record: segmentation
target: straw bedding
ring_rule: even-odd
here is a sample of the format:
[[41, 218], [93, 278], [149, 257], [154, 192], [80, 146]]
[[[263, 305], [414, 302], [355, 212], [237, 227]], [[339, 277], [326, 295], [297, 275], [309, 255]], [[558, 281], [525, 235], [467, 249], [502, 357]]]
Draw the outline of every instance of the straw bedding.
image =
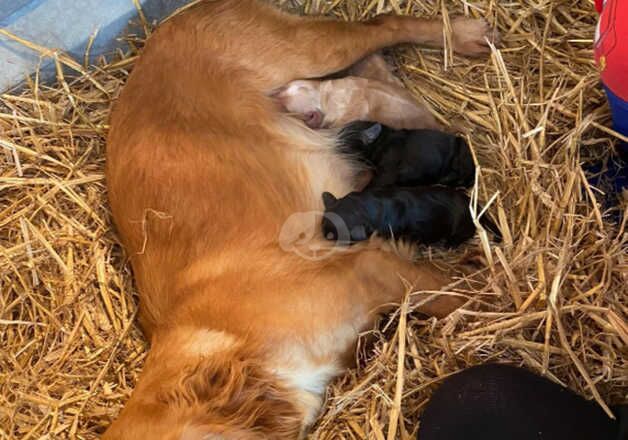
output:
[[[441, 51], [402, 47], [389, 54], [406, 86], [424, 99], [443, 122], [467, 134], [481, 168], [475, 192], [499, 221], [505, 240], [497, 246], [483, 236], [455, 251], [423, 250], [424, 256], [455, 264], [459, 259], [474, 260], [479, 270], [461, 281], [455, 289], [472, 300], [445, 320], [425, 319], [403, 304], [397, 313], [385, 318], [360, 348], [360, 366], [335, 382], [330, 389], [326, 408], [311, 438], [386, 439], [413, 437], [422, 408], [440, 379], [467, 366], [492, 361], [522, 365], [571, 388], [603, 406], [628, 400], [628, 291], [625, 224], [615, 224], [601, 203], [604, 188], [590, 186], [580, 165], [592, 160], [611, 161], [609, 150], [617, 135], [607, 128], [609, 116], [592, 58], [592, 38], [597, 17], [591, 0], [510, 1], [360, 0], [315, 0], [282, 4], [291, 9], [357, 20], [385, 10], [425, 16], [459, 14], [488, 17], [503, 33], [503, 45], [487, 59], [469, 60]], [[123, 84], [143, 38], [131, 35], [129, 50], [91, 68], [54, 51], [23, 42], [44, 57], [52, 57], [58, 68], [57, 82], [51, 87], [33, 76], [24, 90], [0, 97], [0, 438], [97, 438], [130, 396], [148, 348], [134, 321], [137, 300], [128, 264], [111, 227], [103, 173], [108, 110]]]

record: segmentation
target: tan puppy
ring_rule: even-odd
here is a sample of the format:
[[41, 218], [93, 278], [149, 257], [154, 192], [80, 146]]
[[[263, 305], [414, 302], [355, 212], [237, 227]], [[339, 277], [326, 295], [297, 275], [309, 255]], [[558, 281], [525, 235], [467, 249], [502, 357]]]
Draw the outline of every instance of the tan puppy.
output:
[[[403, 279], [421, 289], [439, 289], [449, 278], [427, 261], [414, 263], [385, 249], [382, 243], [370, 242], [347, 250], [329, 249], [320, 231], [321, 192], [343, 195], [355, 189], [356, 166], [336, 150], [336, 139], [323, 132], [315, 132], [280, 111], [267, 94], [296, 79], [323, 77], [346, 68], [381, 48], [403, 42], [441, 45], [443, 32], [442, 21], [386, 16], [362, 24], [287, 15], [254, 0], [201, 1], [160, 26], [150, 37], [112, 111], [107, 151], [107, 185], [113, 218], [133, 267], [140, 299], [140, 322], [152, 346], [137, 387], [121, 414], [102, 437], [106, 440], [296, 439], [316, 419], [328, 382], [348, 366], [358, 334], [371, 326], [379, 310], [402, 299], [405, 290]], [[455, 49], [474, 56], [488, 51], [483, 38], [490, 30], [484, 21], [465, 19], [453, 22]], [[452, 296], [438, 296], [420, 309], [442, 317], [460, 304]]]
[[355, 76], [364, 78], [377, 80], [389, 84], [403, 87], [403, 83], [398, 77], [394, 75], [391, 68], [381, 53], [375, 53], [366, 57], [351, 67], [347, 71], [347, 76]]
[[433, 115], [403, 87], [374, 79], [350, 76], [345, 78], [325, 80], [299, 80], [291, 82], [277, 93], [277, 98], [286, 111], [295, 114], [311, 128], [341, 127], [351, 122], [360, 120], [369, 121], [376, 121], [396, 129], [440, 128]]

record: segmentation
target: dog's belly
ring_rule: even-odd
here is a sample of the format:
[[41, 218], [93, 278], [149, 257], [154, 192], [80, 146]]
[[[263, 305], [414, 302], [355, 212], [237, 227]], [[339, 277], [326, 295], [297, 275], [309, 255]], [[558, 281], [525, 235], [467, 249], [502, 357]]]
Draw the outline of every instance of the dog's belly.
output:
[[339, 152], [337, 138], [338, 130], [326, 130], [314, 131], [305, 126], [302, 122], [290, 117], [282, 117], [277, 127], [284, 142], [291, 147], [291, 153], [295, 159], [292, 163], [295, 169], [285, 172], [303, 172], [305, 180], [303, 188], [297, 188], [302, 192], [308, 192], [310, 196], [306, 209], [317, 210], [323, 210], [322, 193], [326, 191], [344, 195], [356, 189], [358, 173], [365, 168], [346, 155]]
[[322, 193], [326, 191], [339, 194], [345, 195], [356, 189], [357, 175], [360, 170], [356, 165], [351, 163], [345, 156], [333, 151], [322, 151], [318, 154], [311, 154], [306, 158], [302, 162], [306, 170], [309, 180], [310, 189], [315, 203], [311, 209], [323, 210], [322, 197]]

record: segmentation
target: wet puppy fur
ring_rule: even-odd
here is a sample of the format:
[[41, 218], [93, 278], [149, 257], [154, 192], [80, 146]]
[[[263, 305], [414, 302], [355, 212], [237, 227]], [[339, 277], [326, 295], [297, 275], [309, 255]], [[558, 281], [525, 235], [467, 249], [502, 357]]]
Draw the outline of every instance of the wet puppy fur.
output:
[[[339, 199], [328, 192], [323, 193], [323, 200], [325, 207], [325, 214], [322, 223], [323, 235], [329, 240], [336, 241], [340, 244], [349, 244], [369, 239], [375, 233], [383, 237], [407, 240], [419, 244], [428, 244], [441, 243], [448, 247], [455, 247], [472, 237], [476, 229], [469, 210], [469, 197], [462, 191], [442, 186], [420, 187], [403, 187], [389, 186], [381, 188], [370, 188], [360, 192], [353, 192]], [[499, 240], [499, 231], [491, 220], [484, 215], [481, 220], [482, 225], [493, 232]]]
[[404, 186], [418, 186], [434, 184], [467, 188], [473, 184], [475, 173], [475, 166], [469, 146], [464, 138], [445, 132], [431, 129], [397, 130], [377, 123], [361, 121], [347, 125], [340, 133], [342, 151], [356, 157], [374, 169], [374, 176], [368, 187], [373, 188], [391, 185]]

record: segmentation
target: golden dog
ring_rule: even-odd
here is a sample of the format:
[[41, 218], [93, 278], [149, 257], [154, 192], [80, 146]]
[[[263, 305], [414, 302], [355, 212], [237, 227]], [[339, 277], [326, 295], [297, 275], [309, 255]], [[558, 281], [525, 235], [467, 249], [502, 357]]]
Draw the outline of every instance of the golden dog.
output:
[[[440, 46], [444, 35], [441, 21], [386, 15], [361, 24], [292, 16], [252, 0], [228, 0], [200, 2], [161, 25], [148, 41], [113, 110], [107, 150], [108, 193], [115, 223], [130, 258], [140, 294], [140, 322], [152, 346], [136, 390], [123, 410], [103, 439], [297, 439], [317, 417], [327, 382], [348, 366], [358, 334], [370, 326], [383, 305], [400, 301], [405, 292], [403, 278], [421, 289], [440, 289], [450, 278], [427, 262], [414, 263], [373, 243], [342, 251], [329, 250], [327, 258], [303, 258], [303, 252], [326, 246], [317, 222], [304, 213], [323, 210], [321, 195], [324, 190], [341, 196], [354, 189], [359, 168], [338, 152], [333, 134], [312, 131], [301, 122], [282, 113], [269, 94], [294, 80], [322, 77], [347, 68], [380, 48], [406, 42]], [[489, 28], [485, 21], [461, 18], [452, 21], [454, 49], [471, 56], [486, 53]], [[424, 312], [442, 316], [456, 307], [459, 302], [444, 295], [422, 307]], [[305, 230], [310, 242], [300, 243]]]

